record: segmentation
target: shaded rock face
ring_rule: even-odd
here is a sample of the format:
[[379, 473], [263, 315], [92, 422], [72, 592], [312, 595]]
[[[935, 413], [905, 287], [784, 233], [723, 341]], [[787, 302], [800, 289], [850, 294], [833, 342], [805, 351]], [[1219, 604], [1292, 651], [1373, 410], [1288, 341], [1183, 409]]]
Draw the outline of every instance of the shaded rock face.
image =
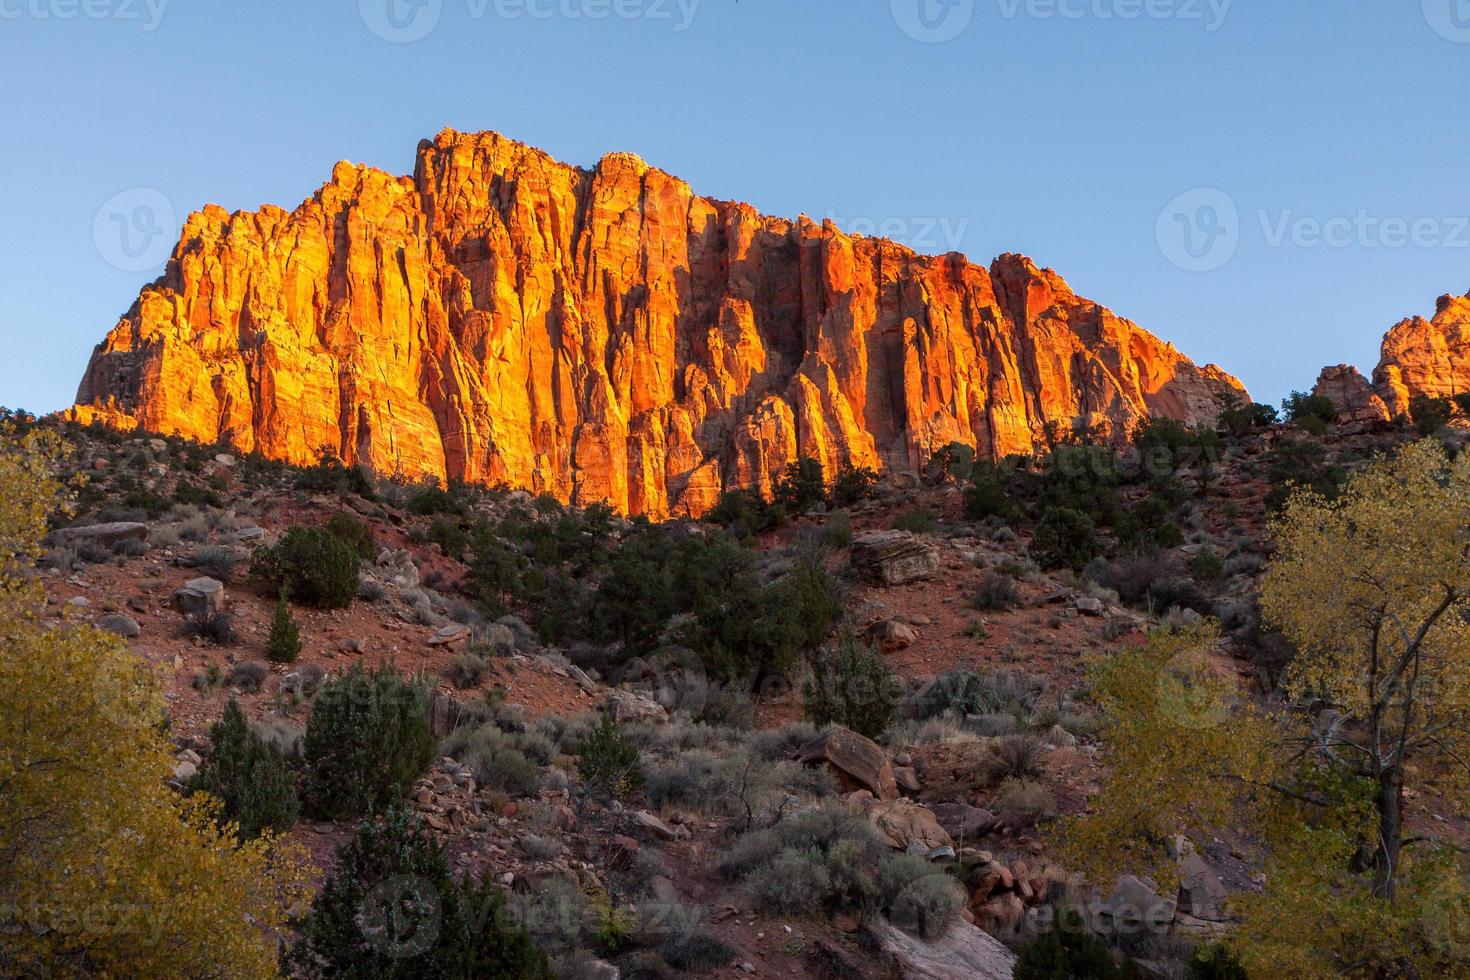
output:
[[1432, 397], [1448, 397], [1470, 391], [1470, 296], [1447, 296], [1440, 297], [1434, 318], [1412, 317], [1392, 327], [1383, 340], [1380, 361], [1373, 375], [1373, 388], [1395, 418], [1407, 415], [1412, 397], [1422, 394]]
[[768, 487], [787, 463], [803, 455], [820, 460], [829, 478], [843, 465], [914, 468], [938, 448], [957, 440], [993, 457], [1031, 450], [1048, 422], [1068, 425], [1080, 417], [1121, 435], [1147, 413], [1212, 422], [1218, 393], [1241, 386], [1217, 368], [1196, 366], [1167, 344], [1069, 289], [1059, 276], [1018, 255], [1001, 256], [986, 270], [955, 254], [926, 258], [887, 240], [845, 235], [831, 224], [765, 217], [746, 205], [697, 197], [685, 183], [627, 154], [611, 154], [587, 171], [498, 135], [445, 132], [421, 144], [412, 178], [341, 162], [315, 196], [290, 213], [274, 206], [232, 214], [212, 205], [190, 216], [164, 276], [149, 286], [95, 352], [80, 387], [72, 417], [214, 441], [296, 463], [314, 463], [324, 451], [384, 473], [509, 484], [581, 504], [605, 501], [625, 512], [662, 516], [705, 511], [725, 486]]
[[1337, 365], [1323, 369], [1313, 390], [1313, 394], [1327, 397], [1336, 408], [1342, 420], [1354, 423], [1369, 424], [1389, 421], [1391, 414], [1383, 399], [1374, 391], [1367, 380], [1356, 368], [1349, 365]]

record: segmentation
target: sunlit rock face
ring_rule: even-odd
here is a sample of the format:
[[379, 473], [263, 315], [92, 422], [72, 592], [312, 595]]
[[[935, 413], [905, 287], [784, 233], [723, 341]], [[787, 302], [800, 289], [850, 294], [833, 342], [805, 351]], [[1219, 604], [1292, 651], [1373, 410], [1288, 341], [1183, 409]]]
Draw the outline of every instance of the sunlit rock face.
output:
[[830, 477], [843, 465], [909, 468], [952, 441], [994, 457], [1032, 450], [1047, 425], [1086, 420], [1121, 437], [1146, 414], [1213, 422], [1219, 394], [1241, 385], [1214, 366], [1198, 367], [1168, 344], [1070, 290], [1062, 278], [1019, 255], [1003, 255], [986, 269], [957, 254], [924, 257], [890, 240], [846, 235], [829, 223], [766, 217], [746, 205], [699, 197], [686, 184], [629, 154], [610, 154], [588, 171], [496, 134], [447, 132], [421, 144], [412, 178], [342, 162], [313, 198], [289, 212], [273, 206], [231, 214], [213, 205], [189, 217], [169, 265], [96, 349], [78, 393], [75, 417], [234, 445], [295, 463], [314, 463], [324, 451], [383, 473], [511, 484], [579, 504], [606, 501], [622, 511], [658, 517], [704, 512], [727, 486], [768, 487], [787, 463], [803, 455], [819, 459]]
[[1470, 296], [1440, 296], [1434, 318], [1413, 317], [1402, 321], [1390, 329], [1383, 341], [1380, 361], [1373, 375], [1373, 388], [1394, 416], [1407, 416], [1413, 396], [1445, 397], [1470, 392]]

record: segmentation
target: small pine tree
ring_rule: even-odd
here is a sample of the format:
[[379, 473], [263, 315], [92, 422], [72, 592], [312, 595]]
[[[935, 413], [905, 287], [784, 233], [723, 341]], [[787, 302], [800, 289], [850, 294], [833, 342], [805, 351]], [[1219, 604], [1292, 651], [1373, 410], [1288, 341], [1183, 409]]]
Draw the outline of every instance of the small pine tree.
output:
[[267, 647], [267, 655], [269, 660], [275, 663], [291, 664], [295, 662], [302, 648], [298, 626], [291, 614], [284, 587], [280, 593], [269, 635]]
[[240, 840], [252, 840], [266, 831], [285, 832], [293, 826], [299, 813], [295, 774], [279, 749], [251, 730], [236, 700], [231, 698], [220, 720], [211, 727], [212, 752], [203, 766], [190, 782], [189, 792], [205, 792], [221, 801], [220, 822], [237, 822]]
[[1014, 969], [1015, 980], [1125, 980], [1132, 974], [1117, 965], [1109, 948], [1103, 941], [1087, 931], [1083, 917], [1074, 909], [1061, 909], [1051, 929], [1039, 935], [1020, 950]]
[[813, 662], [811, 675], [804, 687], [805, 710], [808, 719], [819, 727], [835, 723], [870, 738], [876, 738], [891, 725], [896, 715], [899, 696], [899, 682], [882, 658], [871, 647], [859, 644], [850, 633], [844, 631], [836, 651]]
[[535, 946], [528, 932], [506, 912], [503, 896], [492, 887], [453, 878], [441, 846], [425, 833], [418, 821], [396, 806], [383, 819], [363, 823], [354, 838], [340, 848], [338, 866], [316, 897], [295, 945], [284, 959], [291, 975], [307, 977], [473, 977], [491, 980], [549, 980], [553, 975], [545, 955]]
[[625, 799], [641, 786], [643, 778], [639, 752], [612, 718], [605, 717], [592, 730], [583, 742], [578, 760], [578, 769], [589, 791], [603, 798]]
[[306, 802], [312, 814], [326, 819], [378, 812], [401, 797], [432, 762], [435, 747], [428, 719], [429, 685], [421, 678], [403, 678], [396, 669], [386, 664], [370, 672], [355, 664], [343, 677], [327, 681], [318, 696], [303, 739], [303, 753], [306, 765]]

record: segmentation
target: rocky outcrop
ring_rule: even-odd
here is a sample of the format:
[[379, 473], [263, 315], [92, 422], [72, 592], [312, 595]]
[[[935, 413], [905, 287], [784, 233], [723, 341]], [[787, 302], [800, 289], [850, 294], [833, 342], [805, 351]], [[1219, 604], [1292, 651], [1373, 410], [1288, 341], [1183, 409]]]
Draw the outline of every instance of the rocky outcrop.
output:
[[1357, 369], [1349, 364], [1323, 368], [1312, 394], [1327, 397], [1337, 409], [1341, 421], [1366, 425], [1389, 421], [1391, 414], [1386, 404]]
[[877, 585], [896, 586], [930, 578], [939, 570], [939, 558], [937, 549], [923, 538], [905, 531], [890, 530], [866, 532], [855, 537], [851, 545], [849, 562], [852, 569], [863, 579]]
[[1380, 361], [1373, 375], [1373, 388], [1394, 417], [1407, 416], [1413, 396], [1449, 397], [1470, 391], [1470, 296], [1440, 296], [1434, 318], [1413, 317], [1402, 321], [1389, 330], [1382, 343]]
[[911, 468], [955, 440], [994, 457], [1031, 450], [1047, 426], [1085, 420], [1121, 436], [1145, 414], [1213, 421], [1218, 393], [1241, 386], [1217, 368], [1196, 366], [1171, 346], [1071, 290], [1057, 274], [1014, 254], [981, 268], [958, 254], [925, 257], [891, 241], [844, 234], [830, 223], [764, 217], [746, 205], [699, 197], [688, 185], [628, 154], [610, 154], [589, 171], [495, 134], [445, 132], [421, 145], [411, 178], [341, 162], [316, 195], [291, 212], [272, 206], [231, 214], [213, 205], [189, 216], [164, 276], [147, 287], [95, 352], [78, 392], [73, 418], [197, 438], [298, 463], [314, 463], [324, 451], [387, 474], [501, 482], [582, 504], [605, 500], [623, 511], [658, 516], [705, 511], [725, 486], [769, 487], [773, 477], [800, 455], [819, 459], [829, 477], [842, 465]]

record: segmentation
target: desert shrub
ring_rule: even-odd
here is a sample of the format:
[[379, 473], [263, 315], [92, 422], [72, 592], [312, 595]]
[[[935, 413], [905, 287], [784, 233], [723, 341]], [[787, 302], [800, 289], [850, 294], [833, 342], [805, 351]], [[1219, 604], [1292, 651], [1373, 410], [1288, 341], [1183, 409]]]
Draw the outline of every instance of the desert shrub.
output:
[[881, 656], [869, 645], [861, 644], [849, 633], [844, 633], [835, 650], [815, 660], [803, 689], [806, 718], [819, 727], [835, 723], [870, 738], [876, 738], [891, 725], [896, 716], [901, 684]]
[[942, 483], [952, 479], [964, 482], [970, 480], [974, 472], [976, 455], [973, 448], [962, 443], [952, 442], [935, 452], [926, 465], [925, 470], [925, 477], [935, 483]]
[[1436, 433], [1447, 425], [1454, 413], [1454, 404], [1447, 398], [1429, 396], [1420, 392], [1412, 397], [1409, 408], [1411, 418], [1417, 430], [1421, 435], [1428, 436]]
[[440, 514], [457, 514], [463, 512], [463, 507], [453, 494], [438, 486], [434, 485], [425, 487], [412, 495], [408, 501], [406, 509], [412, 514], [429, 517]]
[[705, 973], [727, 965], [734, 959], [737, 953], [736, 949], [712, 933], [702, 928], [676, 932], [657, 947], [658, 954], [668, 965], [686, 974]]
[[337, 866], [316, 897], [285, 962], [290, 975], [309, 977], [472, 977], [496, 980], [550, 980], [554, 976], [543, 953], [536, 948], [529, 934], [506, 913], [504, 896], [491, 886], [453, 878], [441, 846], [432, 839], [415, 818], [395, 806], [382, 819], [363, 823], [353, 838], [339, 850]]
[[1014, 980], [1127, 980], [1131, 975], [1116, 964], [1109, 946], [1090, 931], [1083, 913], [1075, 908], [1063, 907], [1057, 910], [1052, 926], [1021, 947], [1013, 971]]
[[1016, 608], [1020, 602], [1020, 596], [1013, 577], [992, 570], [984, 573], [979, 584], [968, 597], [969, 604], [975, 609], [981, 611], [1004, 611]]
[[247, 474], [251, 468], [258, 468], [265, 473], [275, 473], [284, 472], [292, 476], [297, 487], [310, 492], [333, 494], [354, 493], [366, 500], [376, 500], [376, 490], [367, 472], [360, 467], [348, 467], [334, 454], [329, 451], [322, 453], [315, 467], [293, 467], [277, 468], [262, 460], [247, 458]]
[[1326, 448], [1318, 442], [1297, 439], [1280, 441], [1273, 446], [1267, 459], [1267, 477], [1270, 487], [1266, 499], [1268, 509], [1275, 511], [1283, 505], [1294, 487], [1304, 487], [1329, 498], [1336, 497], [1345, 479], [1345, 473], [1342, 468], [1329, 460]]
[[189, 785], [189, 792], [204, 792], [220, 801], [219, 821], [236, 823], [238, 836], [243, 840], [253, 839], [265, 831], [287, 832], [294, 824], [300, 810], [296, 787], [296, 775], [277, 746], [262, 738], [250, 729], [235, 699], [231, 697], [221, 718], [210, 729], [211, 751]]
[[508, 613], [511, 602], [519, 600], [524, 589], [523, 560], [521, 556], [497, 537], [493, 528], [481, 523], [475, 530], [472, 543], [473, 551], [469, 564], [469, 581], [475, 598], [486, 615], [497, 618]]
[[910, 884], [935, 872], [921, 857], [892, 853], [888, 842], [860, 815], [842, 808], [815, 807], [767, 828], [745, 834], [726, 853], [718, 868], [724, 876], [739, 881], [757, 906], [780, 912], [813, 915], [845, 909], [877, 910], [885, 908]]
[[1215, 607], [1213, 601], [1199, 589], [1193, 580], [1185, 576], [1162, 578], [1152, 584], [1148, 593], [1148, 601], [1151, 611], [1161, 613], [1175, 608], [1192, 610], [1202, 615], [1211, 615]]
[[251, 660], [238, 663], [230, 667], [224, 675], [224, 684], [229, 687], [238, 689], [248, 693], [258, 691], [269, 674], [269, 670], [263, 663]]
[[149, 489], [136, 489], [125, 494], [121, 502], [124, 507], [134, 510], [141, 511], [149, 518], [157, 518], [173, 508], [173, 501], [166, 498]]
[[1030, 825], [1055, 810], [1055, 797], [1042, 783], [1027, 779], [1008, 779], [1002, 785], [993, 807], [1004, 819], [1015, 825]]
[[1046, 743], [1039, 737], [1028, 734], [1014, 734], [1000, 738], [991, 745], [991, 757], [986, 768], [991, 779], [1033, 779], [1041, 775], [1041, 762], [1046, 750]]
[[456, 521], [447, 520], [437, 516], [430, 524], [427, 535], [427, 541], [432, 544], [436, 544], [447, 557], [458, 559], [462, 556], [468, 544], [468, 536]]
[[222, 500], [218, 493], [212, 490], [201, 487], [187, 480], [180, 480], [174, 492], [174, 501], [179, 504], [213, 508], [219, 508], [222, 504]]
[[827, 489], [821, 463], [817, 459], [804, 458], [788, 464], [782, 476], [776, 480], [772, 488], [772, 501], [793, 514], [803, 514], [827, 503]]
[[1278, 421], [1278, 414], [1273, 406], [1259, 403], [1246, 403], [1238, 397], [1223, 403], [1217, 421], [1219, 427], [1232, 437], [1239, 438], [1248, 434], [1254, 429], [1267, 428]]
[[844, 510], [838, 510], [828, 515], [823, 528], [823, 540], [830, 547], [837, 549], [845, 548], [851, 545], [853, 537], [853, 531], [850, 513]]
[[966, 488], [964, 499], [966, 516], [972, 520], [982, 520], [993, 517], [1002, 520], [1009, 520], [1016, 516], [1018, 507], [1008, 490], [1004, 472], [998, 467], [989, 461], [976, 463], [972, 466], [970, 485]]
[[517, 797], [535, 796], [539, 788], [540, 778], [537, 763], [546, 764], [559, 752], [559, 746], [546, 736], [533, 731], [511, 733], [503, 730], [493, 723], [457, 728], [440, 743], [439, 753], [457, 760], [471, 769], [480, 785]]
[[1098, 552], [1093, 520], [1083, 512], [1067, 507], [1054, 507], [1044, 513], [1035, 530], [1031, 552], [1041, 564], [1047, 567], [1066, 567], [1080, 570]]
[[935, 527], [935, 521], [931, 512], [924, 508], [916, 508], [904, 512], [895, 520], [893, 525], [896, 530], [906, 531], [917, 534], [932, 534]]
[[406, 679], [387, 664], [369, 672], [355, 664], [345, 676], [327, 681], [318, 696], [302, 743], [306, 768], [305, 794], [308, 810], [318, 817], [337, 818], [377, 811], [401, 797], [432, 762], [434, 746], [428, 719], [429, 685], [421, 678]]
[[878, 474], [868, 467], [855, 467], [845, 463], [839, 470], [832, 487], [832, 502], [838, 507], [847, 507], [871, 496], [878, 482]]
[[705, 519], [728, 529], [739, 538], [752, 533], [762, 533], [780, 526], [786, 519], [785, 507], [765, 501], [757, 489], [729, 489], [721, 493], [715, 505], [704, 515]]
[[621, 728], [605, 716], [582, 741], [577, 762], [579, 772], [588, 790], [598, 797], [624, 800], [641, 786], [643, 777], [640, 755]]
[[1040, 696], [1041, 686], [1034, 678], [1024, 674], [1006, 671], [988, 674], [978, 674], [972, 671], [961, 669], [938, 676], [913, 698], [913, 712], [920, 721], [946, 714], [961, 717], [969, 715], [1006, 714], [1029, 720]]
[[229, 549], [215, 546], [204, 546], [195, 549], [193, 560], [194, 567], [205, 575], [222, 580], [227, 580], [241, 559]]
[[305, 605], [320, 608], [343, 608], [350, 604], [359, 589], [359, 556], [352, 546], [324, 529], [292, 526], [276, 545], [258, 552], [252, 565], [251, 579], [276, 592], [285, 589], [291, 598]]
[[1187, 566], [1191, 575], [1198, 581], [1204, 583], [1215, 583], [1224, 577], [1224, 564], [1214, 550], [1209, 548], [1203, 548], [1189, 560]]
[[341, 511], [334, 515], [324, 526], [325, 530], [349, 546], [361, 560], [370, 561], [376, 557], [377, 549], [371, 529], [368, 524], [349, 512]]
[[1143, 421], [1133, 432], [1132, 441], [1138, 452], [1144, 473], [1151, 476], [1171, 474], [1183, 467], [1211, 463], [1218, 450], [1219, 436], [1212, 428], [1191, 426], [1179, 420], [1167, 417], [1152, 417]]
[[267, 641], [267, 657], [274, 663], [294, 663], [301, 652], [302, 646], [299, 629], [291, 613], [284, 588], [279, 595]]
[[491, 673], [491, 664], [487, 658], [475, 652], [468, 651], [454, 656], [447, 673], [448, 678], [457, 689], [466, 689], [479, 687]]
[[234, 625], [233, 617], [227, 612], [210, 613], [203, 610], [189, 614], [185, 619], [182, 627], [184, 635], [204, 640], [218, 646], [232, 646], [239, 640]]
[[112, 551], [115, 556], [130, 558], [140, 557], [148, 553], [151, 549], [149, 543], [133, 538], [127, 538], [116, 543], [113, 547]]
[[1335, 404], [1325, 396], [1293, 391], [1283, 402], [1283, 411], [1288, 421], [1306, 429], [1314, 434], [1321, 434], [1326, 425], [1335, 421], [1338, 413]]

